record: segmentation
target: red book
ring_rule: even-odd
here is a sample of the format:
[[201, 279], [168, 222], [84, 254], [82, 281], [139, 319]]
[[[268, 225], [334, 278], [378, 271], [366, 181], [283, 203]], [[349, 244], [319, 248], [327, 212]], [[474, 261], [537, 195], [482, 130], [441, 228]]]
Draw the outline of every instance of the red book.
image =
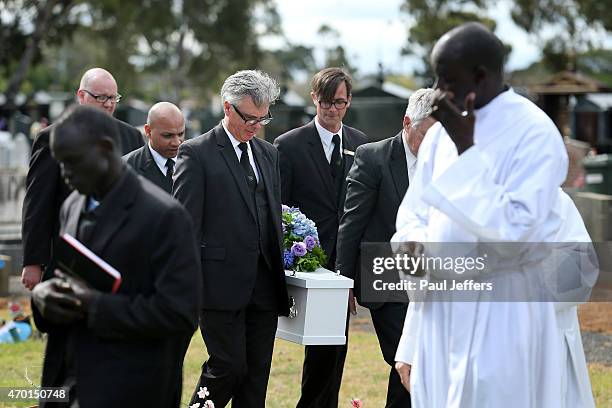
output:
[[118, 289], [121, 283], [122, 279], [120, 272], [94, 253], [77, 239], [64, 232], [56, 241], [54, 248], [54, 257], [57, 268], [68, 274], [84, 281], [92, 287], [101, 291], [115, 293]]

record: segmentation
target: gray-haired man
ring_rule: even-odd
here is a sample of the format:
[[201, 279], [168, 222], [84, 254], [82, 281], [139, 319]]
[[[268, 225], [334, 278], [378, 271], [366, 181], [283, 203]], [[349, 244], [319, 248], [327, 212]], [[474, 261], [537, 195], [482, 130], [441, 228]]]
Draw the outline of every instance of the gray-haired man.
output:
[[178, 154], [174, 181], [173, 194], [186, 208], [192, 218], [196, 237], [201, 247], [203, 286], [203, 307], [200, 318], [200, 329], [210, 357], [203, 365], [201, 376], [193, 395], [191, 404], [212, 400], [217, 407], [224, 407], [231, 399], [234, 407], [264, 407], [278, 314], [288, 315], [288, 300], [281, 254], [282, 237], [281, 218], [280, 180], [277, 150], [269, 143], [254, 136], [271, 120], [269, 108], [279, 95], [279, 88], [273, 79], [262, 71], [238, 71], [226, 79], [221, 90], [224, 118], [220, 124], [208, 132], [181, 145]]
[[426, 132], [436, 121], [431, 117], [434, 89], [419, 89], [410, 98], [403, 121], [403, 129], [396, 136], [374, 143], [368, 143], [357, 148], [353, 165], [348, 176], [348, 184], [344, 212], [339, 228], [337, 250], [337, 267], [343, 275], [355, 280], [355, 289], [350, 293], [349, 305], [350, 311], [355, 312], [355, 297], [364, 306], [369, 308], [384, 359], [390, 366], [387, 395], [386, 407], [410, 407], [410, 395], [402, 385], [398, 374], [393, 368], [397, 348], [402, 332], [403, 324], [407, 308], [407, 299], [403, 302], [386, 302], [372, 303], [363, 298], [361, 292], [361, 280], [359, 268], [360, 246], [361, 242], [380, 243], [388, 243], [395, 232], [395, 223], [397, 211], [407, 189], [416, 164], [418, 150]]

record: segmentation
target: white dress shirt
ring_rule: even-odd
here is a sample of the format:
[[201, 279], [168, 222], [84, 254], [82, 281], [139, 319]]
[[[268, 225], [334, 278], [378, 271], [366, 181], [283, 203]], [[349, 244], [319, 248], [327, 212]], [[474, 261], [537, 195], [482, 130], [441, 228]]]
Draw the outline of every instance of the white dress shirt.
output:
[[340, 141], [340, 157], [342, 157], [343, 152], [342, 135], [342, 131], [343, 125], [341, 124], [339, 131], [335, 133], [333, 133], [321, 126], [318, 121], [318, 116], [315, 116], [315, 125], [321, 140], [324, 151], [328, 162], [331, 163], [331, 157], [333, 152], [334, 146], [332, 141], [333, 135], [338, 134]]
[[406, 141], [405, 132], [403, 129], [401, 137], [405, 151], [407, 167], [409, 181], [412, 179], [416, 170], [417, 157], [412, 153]]
[[[233, 136], [226, 126], [225, 121], [222, 121], [222, 125], [229, 139], [233, 146], [235, 152], [239, 162], [242, 155], [242, 150], [240, 150], [239, 145], [241, 142]], [[254, 156], [251, 148], [250, 141], [247, 145], [247, 149], [249, 156], [249, 161], [257, 179], [258, 183], [260, 179], [258, 172], [257, 167], [254, 160]]]
[[[149, 141], [148, 146], [148, 147], [157, 166], [160, 170], [165, 177], [167, 174], [167, 158], [164, 157], [151, 147], [150, 142]], [[174, 162], [175, 166], [176, 164], [176, 157], [172, 158], [171, 158]]]

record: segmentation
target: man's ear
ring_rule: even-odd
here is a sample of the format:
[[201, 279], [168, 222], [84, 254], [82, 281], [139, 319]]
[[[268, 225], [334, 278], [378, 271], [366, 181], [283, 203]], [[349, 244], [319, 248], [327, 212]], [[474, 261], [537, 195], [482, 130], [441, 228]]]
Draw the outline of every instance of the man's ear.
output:
[[106, 153], [112, 154], [116, 149], [116, 144], [114, 140], [110, 137], [105, 136], [98, 141], [98, 144], [102, 150]]
[[318, 100], [314, 92], [312, 91], [311, 90], [310, 95], [312, 100], [315, 105], [317, 104]]
[[488, 70], [485, 66], [481, 65], [478, 65], [474, 70], [474, 83], [478, 85], [484, 81], [485, 81], [489, 74]]
[[403, 122], [403, 126], [406, 130], [407, 129], [409, 128], [411, 124], [411, 121], [409, 117], [410, 116], [404, 115]]
[[147, 138], [150, 139], [151, 135], [151, 127], [147, 122], [144, 126], [144, 131]]

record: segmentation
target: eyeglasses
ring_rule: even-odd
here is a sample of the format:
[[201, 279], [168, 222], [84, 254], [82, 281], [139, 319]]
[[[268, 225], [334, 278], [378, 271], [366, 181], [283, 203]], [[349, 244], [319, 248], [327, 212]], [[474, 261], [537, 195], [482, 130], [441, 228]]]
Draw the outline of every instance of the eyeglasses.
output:
[[231, 105], [244, 122], [247, 125], [252, 126], [258, 123], [262, 126], [264, 126], [270, 123], [273, 118], [270, 111], [268, 111], [268, 115], [266, 117], [258, 118], [248, 117], [241, 113], [234, 104], [231, 104]]
[[332, 105], [337, 109], [342, 109], [346, 107], [348, 103], [348, 101], [344, 100], [340, 100], [328, 101], [318, 100], [318, 102], [321, 108], [325, 109], [329, 109]]
[[116, 103], [120, 102], [122, 95], [118, 94], [114, 96], [102, 95], [98, 95], [94, 94], [87, 90], [83, 89], [83, 91], [90, 95], [92, 97], [98, 102], [101, 103], [105, 103], [109, 100]]

